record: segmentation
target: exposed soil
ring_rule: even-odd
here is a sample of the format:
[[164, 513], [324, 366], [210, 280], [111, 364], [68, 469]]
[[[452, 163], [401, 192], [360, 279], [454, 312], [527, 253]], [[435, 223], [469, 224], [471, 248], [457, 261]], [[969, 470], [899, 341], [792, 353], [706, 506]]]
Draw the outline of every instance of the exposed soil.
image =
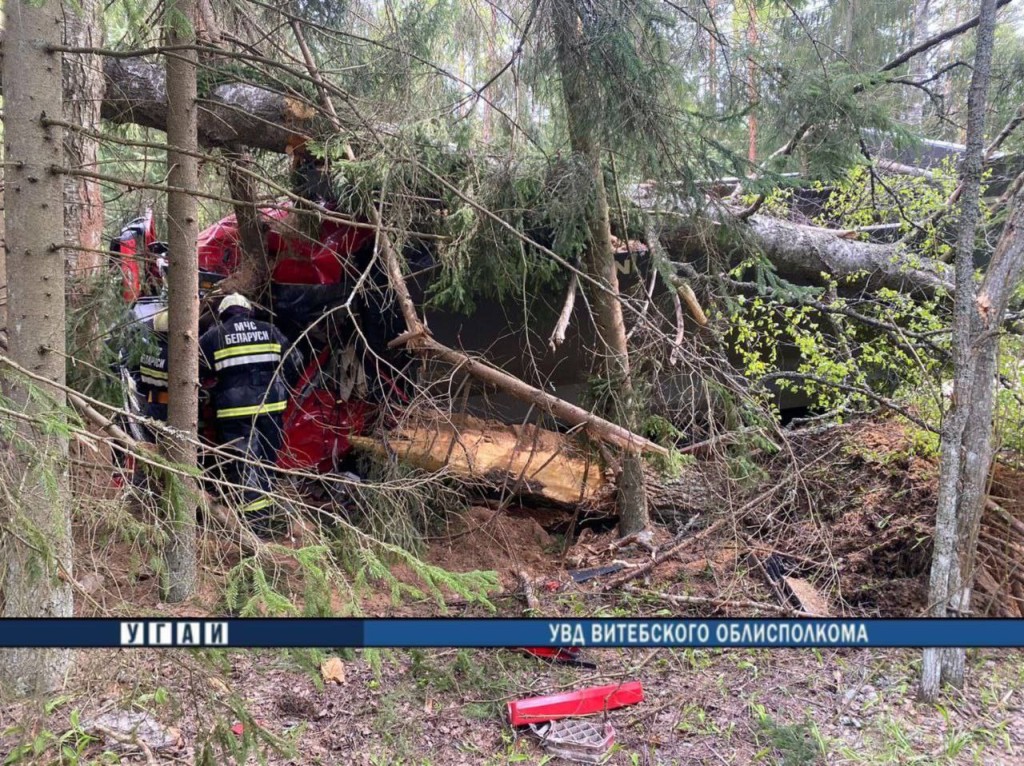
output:
[[480, 570], [495, 570], [506, 588], [515, 588], [518, 581], [518, 572], [525, 571], [535, 578], [556, 573], [560, 568], [560, 542], [547, 532], [538, 519], [551, 523], [549, 515], [520, 508], [497, 510], [484, 507], [473, 507], [458, 526], [453, 528], [446, 539], [437, 540], [431, 545], [426, 557], [429, 562], [457, 572]]
[[[230, 652], [224, 665], [197, 654], [82, 651], [64, 704], [0, 738], [0, 753], [24, 739], [25, 730], [67, 732], [72, 709], [85, 715], [133, 705], [181, 731], [181, 748], [153, 755], [156, 762], [193, 763], [204, 742], [249, 742], [228, 730], [237, 721], [251, 734], [265, 732], [291, 742], [292, 754], [269, 753], [272, 764], [467, 764], [540, 763], [544, 753], [532, 737], [511, 731], [503, 717], [508, 699], [623, 680], [642, 680], [647, 695], [644, 704], [610, 713], [619, 744], [609, 764], [883, 763], [1024, 763], [1024, 678], [1021, 652], [980, 652], [972, 655], [966, 692], [938, 709], [913, 702], [917, 665], [914, 651], [589, 650], [598, 671], [552, 666], [514, 651], [455, 650], [347, 653], [344, 684], [322, 684], [318, 667], [327, 652]], [[680, 518], [675, 531], [659, 526], [651, 540], [620, 547], [614, 528], [574, 528], [565, 512], [476, 506], [429, 544], [423, 560], [453, 572], [495, 571], [503, 589], [491, 599], [503, 617], [523, 614], [520, 574], [528, 576], [544, 616], [636, 615], [727, 616], [772, 615], [797, 606], [780, 586], [782, 576], [798, 577], [811, 586], [837, 616], [905, 616], [923, 613], [936, 487], [935, 464], [917, 455], [905, 430], [892, 421], [856, 424], [791, 443], [791, 452], [765, 460], [758, 485], [728, 489], [721, 516]], [[170, 608], [159, 601], [158, 568], [143, 511], [106, 489], [101, 470], [76, 478], [79, 493], [103, 498], [78, 514], [78, 614], [221, 614], [226, 574], [242, 559], [240, 549], [210, 536], [204, 542], [202, 590], [190, 603]], [[617, 577], [651, 561], [654, 553], [689, 537], [698, 540], [631, 582], [637, 590], [604, 592], [605, 577], [577, 584], [570, 575], [576, 570], [615, 565]], [[435, 599], [393, 598], [389, 584], [361, 594], [361, 612], [368, 615], [436, 615], [442, 608]], [[1000, 464], [994, 472], [992, 498], [1014, 518], [1024, 520], [1024, 473]], [[280, 552], [269, 563], [273, 585], [301, 607], [304, 592], [301, 572]], [[31, 713], [29, 706], [0, 706], [0, 732]], [[486, 613], [446, 592], [450, 615]], [[419, 579], [407, 564], [395, 561], [390, 571], [400, 582], [416, 585]], [[84, 743], [87, 759], [99, 758], [103, 745]], [[700, 536], [700, 529], [723, 519], [714, 534]], [[658, 594], [681, 596], [690, 603], [666, 602]], [[980, 602], [995, 613], [1001, 601], [991, 598]], [[222, 752], [212, 762], [230, 762]]]

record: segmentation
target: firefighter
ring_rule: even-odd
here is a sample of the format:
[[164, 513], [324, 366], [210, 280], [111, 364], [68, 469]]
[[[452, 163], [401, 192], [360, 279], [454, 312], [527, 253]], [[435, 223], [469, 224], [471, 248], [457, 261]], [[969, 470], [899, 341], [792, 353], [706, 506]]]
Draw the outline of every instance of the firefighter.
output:
[[138, 390], [147, 397], [144, 412], [145, 417], [162, 422], [167, 422], [169, 396], [168, 391], [168, 343], [167, 339], [168, 323], [168, 310], [162, 310], [153, 317], [153, 332], [146, 341], [146, 347], [140, 359], [138, 371]]
[[281, 331], [269, 323], [254, 319], [251, 303], [241, 294], [233, 293], [223, 298], [218, 308], [218, 320], [200, 338], [200, 374], [203, 379], [211, 381], [211, 392], [216, 421], [218, 442], [245, 458], [235, 463], [235, 481], [244, 487], [242, 511], [251, 528], [260, 536], [271, 537], [278, 528], [273, 501], [267, 494], [271, 489], [269, 466], [274, 464], [283, 439], [282, 420], [288, 397], [287, 379], [298, 372], [298, 361], [293, 353], [287, 353], [288, 341]]

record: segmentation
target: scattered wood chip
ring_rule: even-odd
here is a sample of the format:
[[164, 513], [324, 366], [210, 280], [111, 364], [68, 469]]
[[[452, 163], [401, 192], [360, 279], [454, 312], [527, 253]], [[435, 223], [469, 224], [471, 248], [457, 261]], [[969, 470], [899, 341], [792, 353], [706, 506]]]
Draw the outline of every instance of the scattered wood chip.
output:
[[89, 572], [79, 578], [78, 583], [83, 593], [90, 596], [94, 595], [104, 587], [105, 579], [103, 575], [97, 572]]
[[522, 590], [523, 596], [527, 602], [528, 608], [534, 615], [539, 615], [540, 604], [536, 596], [531, 578], [525, 570], [520, 570], [517, 574]]
[[783, 582], [788, 590], [798, 602], [803, 611], [818, 617], [831, 617], [830, 610], [827, 599], [809, 582], [798, 577], [783, 577]]
[[345, 684], [345, 667], [343, 662], [340, 658], [332, 657], [321, 663], [320, 670], [324, 681], [329, 683], [331, 682], [339, 684]]

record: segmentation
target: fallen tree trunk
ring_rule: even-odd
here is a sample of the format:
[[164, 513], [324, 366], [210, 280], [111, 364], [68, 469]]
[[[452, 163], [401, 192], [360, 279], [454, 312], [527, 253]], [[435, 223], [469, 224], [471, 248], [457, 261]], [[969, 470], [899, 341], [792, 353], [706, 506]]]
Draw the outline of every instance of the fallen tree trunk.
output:
[[[605, 465], [600, 458], [580, 446], [572, 436], [531, 425], [508, 425], [464, 415], [450, 417], [426, 416], [411, 420], [380, 438], [359, 436], [349, 438], [359, 451], [382, 457], [394, 457], [405, 463], [429, 472], [445, 472], [463, 484], [486, 488], [517, 499], [524, 505], [554, 506], [580, 510], [587, 513], [615, 514], [615, 466]], [[697, 467], [687, 466], [674, 478], [668, 479], [651, 470], [645, 472], [646, 493], [652, 513], [668, 523], [675, 524], [697, 513], [714, 513], [719, 507], [707, 477]]]
[[[247, 83], [229, 81], [215, 86], [198, 97], [198, 138], [201, 145], [212, 147], [240, 145], [282, 153], [310, 138], [331, 130], [330, 126], [313, 105], [298, 96]], [[133, 124], [166, 131], [168, 111], [166, 74], [162, 64], [152, 63], [138, 54], [127, 53], [103, 57], [104, 94], [101, 106], [101, 118], [117, 124]], [[67, 49], [82, 52], [86, 49]]]
[[[198, 131], [201, 144], [209, 146], [222, 146], [236, 144], [278, 152], [318, 133], [317, 110], [307, 102], [292, 96], [245, 83], [229, 82], [215, 87], [199, 97]], [[101, 114], [103, 118], [119, 124], [132, 123], [165, 131], [168, 108], [166, 78], [163, 67], [137, 58], [105, 58], [103, 67], [106, 87]]]
[[350, 437], [353, 444], [361, 450], [383, 456], [392, 454], [402, 461], [431, 472], [448, 471], [464, 482], [482, 485], [532, 500], [563, 506], [598, 506], [610, 501], [614, 488], [606, 479], [604, 469], [597, 458], [582, 451], [568, 436], [531, 425], [514, 426], [463, 416], [443, 419], [437, 418], [415, 420], [388, 433], [382, 441], [372, 437]]
[[[874, 290], [886, 288], [922, 297], [931, 297], [939, 293], [953, 294], [954, 287], [944, 266], [916, 256], [898, 243], [878, 244], [855, 239], [856, 232], [803, 225], [763, 215], [752, 215], [744, 221], [731, 218], [727, 212], [710, 210], [698, 212], [663, 214], [657, 235], [669, 256], [676, 261], [706, 257], [710, 237], [707, 226], [729, 227], [741, 251], [760, 252], [773, 265], [780, 276], [789, 280], [821, 284], [823, 274], [836, 279], [841, 287], [850, 286]], [[656, 215], [653, 204], [642, 195], [634, 195], [634, 200], [639, 206]]]
[[[857, 286], [882, 287], [930, 296], [940, 289], [952, 293], [952, 283], [931, 265], [914, 261], [894, 245], [880, 245], [844, 238], [844, 232], [796, 224], [762, 215], [753, 215], [744, 221], [727, 221], [725, 215], [709, 215], [716, 225], [730, 224], [753, 247], [761, 250], [783, 276], [820, 282], [823, 271], [841, 280], [851, 278]], [[337, 117], [327, 116], [301, 98], [247, 83], [229, 82], [217, 86], [200, 98], [199, 121], [199, 141], [206, 146], [244, 145], [281, 153], [307, 139], [338, 131]], [[108, 58], [104, 59], [105, 94], [102, 106], [102, 118], [121, 124], [132, 123], [164, 131], [167, 117], [166, 78], [162, 67], [140, 58]], [[706, 215], [679, 217], [663, 229], [661, 235], [671, 253], [702, 251], [708, 242], [700, 236], [701, 224], [710, 221]], [[634, 199], [641, 207], [650, 208], [645, 200]], [[650, 190], [641, 188], [640, 197]]]
[[872, 289], [885, 288], [929, 296], [941, 291], [953, 294], [953, 284], [934, 267], [918, 258], [912, 258], [896, 244], [887, 245], [870, 243], [843, 237], [841, 233], [822, 228], [805, 226], [756, 214], [747, 221], [748, 227], [744, 234], [760, 248], [781, 274], [791, 277], [799, 277], [818, 282], [824, 272], [843, 283], [844, 279], [855, 278], [858, 285]]

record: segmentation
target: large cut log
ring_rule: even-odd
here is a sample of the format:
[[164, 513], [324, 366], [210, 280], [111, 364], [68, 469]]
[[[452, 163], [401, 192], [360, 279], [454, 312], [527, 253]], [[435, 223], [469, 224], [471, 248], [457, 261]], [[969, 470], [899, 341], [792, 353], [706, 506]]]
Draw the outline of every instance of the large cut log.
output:
[[[615, 513], [615, 466], [604, 465], [597, 457], [583, 449], [572, 436], [529, 425], [508, 425], [464, 415], [449, 418], [421, 417], [393, 430], [380, 439], [360, 436], [349, 438], [358, 450], [381, 457], [395, 457], [405, 463], [429, 472], [446, 472], [461, 483], [484, 487], [517, 497], [522, 504], [563, 506], [600, 514]], [[673, 478], [664, 477], [652, 469], [646, 471], [647, 498], [653, 513], [668, 524], [677, 525], [696, 514], [715, 512], [721, 507], [712, 482], [697, 466], [687, 465]]]
[[847, 233], [797, 224], [761, 215], [755, 215], [748, 218], [746, 233], [751, 242], [755, 243], [780, 273], [790, 277], [799, 277], [819, 283], [822, 274], [828, 274], [844, 284], [846, 280], [855, 280], [855, 284], [873, 289], [884, 288], [930, 296], [940, 291], [952, 294], [953, 286], [947, 275], [940, 272], [939, 267], [907, 252], [898, 244], [877, 244], [846, 238]]
[[389, 432], [383, 441], [368, 437], [353, 437], [352, 442], [358, 449], [379, 455], [394, 455], [401, 461], [430, 472], [448, 471], [464, 483], [478, 484], [527, 499], [565, 506], [596, 507], [605, 503], [613, 489], [599, 460], [579, 448], [569, 436], [530, 425], [512, 426], [465, 416], [448, 419], [418, 419]]
[[840, 285], [871, 289], [885, 288], [931, 298], [938, 293], [953, 294], [954, 286], [946, 266], [924, 258], [900, 243], [880, 244], [861, 241], [855, 232], [804, 225], [764, 215], [752, 215], [741, 221], [720, 205], [709, 205], [706, 209], [696, 210], [690, 200], [681, 200], [664, 209], [657, 189], [650, 185], [640, 185], [631, 196], [635, 204], [660, 219], [656, 234], [672, 260], [680, 261], [706, 258], [709, 246], [714, 247], [720, 236], [720, 229], [727, 228], [728, 255], [732, 257], [760, 251], [784, 279], [821, 285], [824, 274], [835, 279]]
[[[315, 135], [317, 110], [307, 102], [279, 92], [245, 83], [229, 82], [214, 87], [210, 92], [200, 95], [198, 125], [199, 140], [208, 147], [238, 144], [280, 152], [300, 140]], [[106, 90], [101, 113], [103, 118], [121, 124], [133, 123], [162, 130], [166, 127], [167, 107], [166, 77], [163, 67], [138, 58], [105, 58], [104, 63]]]

